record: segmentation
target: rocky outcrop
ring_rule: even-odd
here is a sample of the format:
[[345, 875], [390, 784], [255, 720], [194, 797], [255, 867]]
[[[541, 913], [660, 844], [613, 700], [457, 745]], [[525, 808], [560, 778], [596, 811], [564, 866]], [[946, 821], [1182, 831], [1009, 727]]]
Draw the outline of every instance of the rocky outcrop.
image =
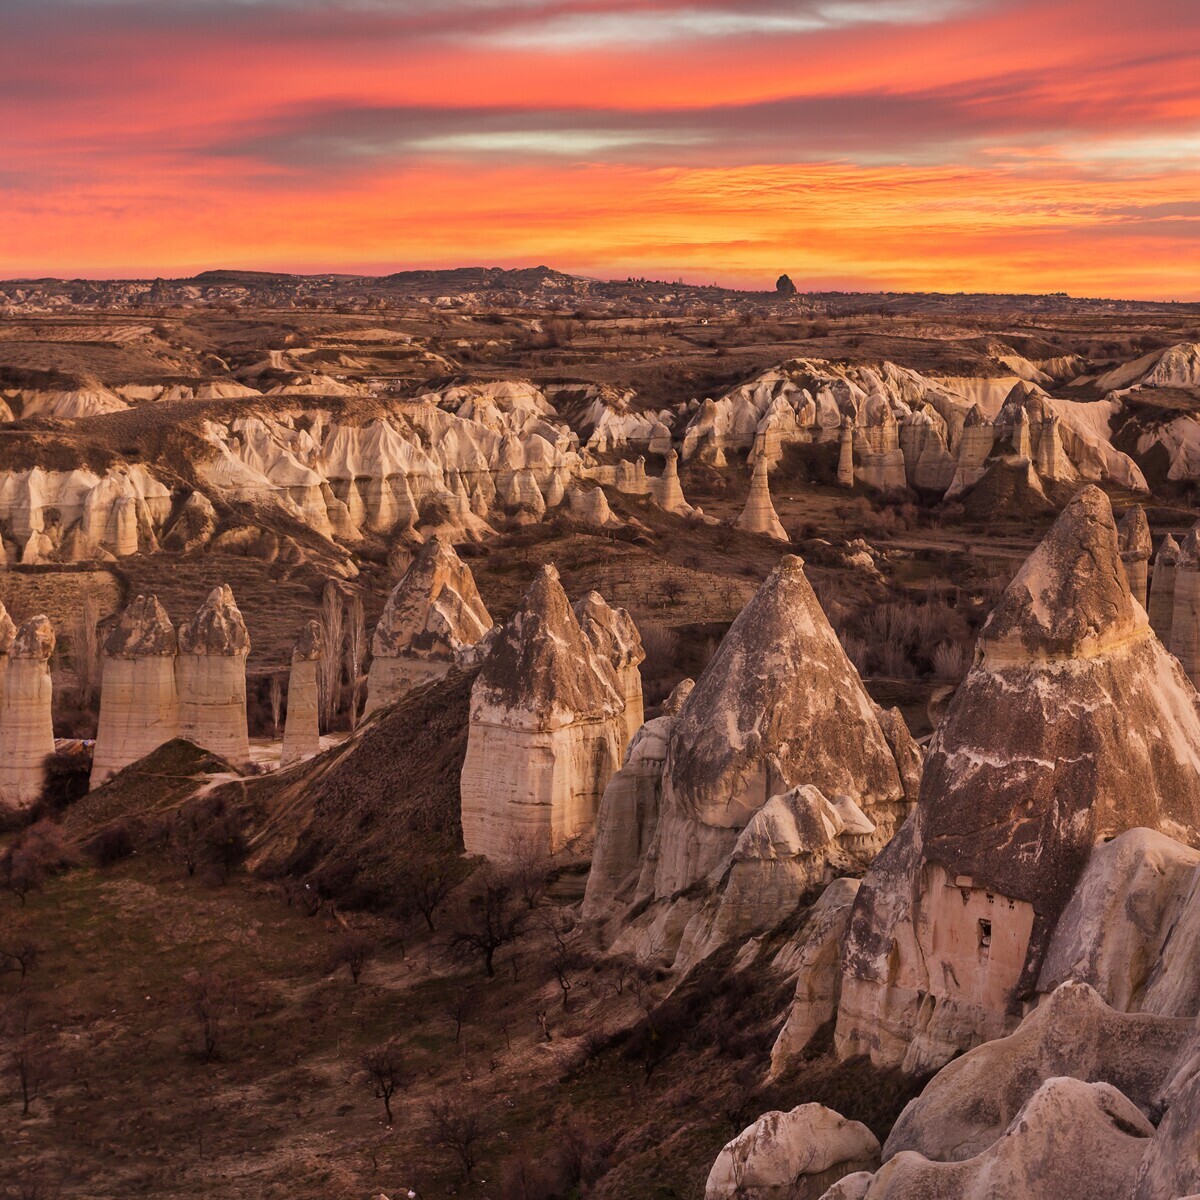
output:
[[246, 626], [228, 585], [213, 589], [193, 618], [179, 625], [176, 667], [180, 736], [219, 755], [237, 766], [250, 760], [246, 706], [246, 666], [250, 645]]
[[1194, 685], [1200, 678], [1200, 529], [1193, 528], [1182, 542], [1177, 558], [1175, 572], [1173, 612], [1169, 647]]
[[1106, 1083], [1087, 1083], [1071, 1078], [1052, 1078], [1043, 1083], [1014, 1118], [1004, 1135], [975, 1157], [959, 1162], [939, 1162], [908, 1150], [890, 1159], [875, 1175], [854, 1174], [843, 1179], [826, 1192], [824, 1200], [994, 1200], [999, 1197], [1020, 1197], [1024, 1200], [1130, 1200], [1140, 1164], [1154, 1133], [1154, 1126], [1126, 1097]]
[[1143, 608], [1147, 608], [1148, 600], [1147, 584], [1148, 578], [1148, 564], [1153, 552], [1153, 547], [1149, 526], [1144, 509], [1139, 505], [1133, 505], [1118, 525], [1118, 536], [1121, 558], [1133, 597]]
[[750, 489], [745, 508], [734, 523], [736, 528], [752, 533], [763, 534], [776, 540], [786, 542], [790, 540], [776, 513], [770, 496], [768, 462], [766, 456], [760, 456], [754, 464]]
[[1179, 556], [1179, 546], [1173, 536], [1167, 535], [1161, 544], [1155, 559], [1148, 606], [1149, 619], [1154, 633], [1164, 644], [1169, 646], [1174, 612], [1174, 593], [1177, 567]]
[[37, 615], [24, 622], [17, 630], [12, 641], [3, 682], [3, 703], [0, 709], [0, 806], [12, 810], [28, 808], [40, 797], [45, 779], [45, 760], [55, 749], [52, 715], [52, 689], [49, 662], [57, 640], [46, 615]]
[[643, 723], [644, 713], [642, 682], [639, 667], [646, 657], [638, 629], [627, 609], [610, 607], [598, 592], [592, 591], [576, 603], [573, 610], [580, 627], [596, 652], [609, 661], [617, 675], [624, 704], [622, 755]]
[[879, 1142], [866, 1127], [818, 1104], [809, 1103], [787, 1112], [775, 1111], [766, 1113], [723, 1148], [710, 1171], [705, 1190], [705, 1200], [817, 1200], [832, 1183], [852, 1173], [873, 1170], [879, 1162]]
[[796, 990], [786, 1021], [776, 1040], [771, 1056], [771, 1075], [779, 1075], [793, 1061], [805, 1053], [836, 1015], [841, 979], [840, 964], [842, 948], [860, 881], [852, 878], [840, 878], [826, 887], [808, 915], [789, 963], [797, 972]]
[[662, 476], [656, 480], [651, 480], [651, 494], [656, 504], [667, 512], [686, 517], [692, 514], [693, 508], [685, 499], [679, 479], [676, 452], [672, 449], [665, 455], [665, 467]]
[[1195, 691], [1152, 633], [1146, 617], [1129, 592], [1108, 499], [1091, 486], [1077, 495], [1008, 588], [978, 639], [975, 665], [958, 690], [929, 748], [917, 811], [869, 869], [857, 899], [846, 946], [836, 1042], [841, 1055], [868, 1053], [878, 1063], [900, 1063], [914, 1071], [940, 1065], [961, 1050], [1013, 1030], [1022, 1001], [1033, 995], [1051, 935], [1096, 844], [1137, 826], [1160, 829], [1193, 843], [1200, 840], [1200, 722]]
[[1191, 1031], [1191, 1021], [1115, 1011], [1087, 984], [1064, 983], [1034, 1010], [1011, 1036], [983, 1044], [943, 1068], [898, 1118], [883, 1149], [885, 1162], [905, 1151], [917, 1152], [930, 1159], [949, 1162], [970, 1159], [998, 1141], [1036, 1091], [1050, 1078], [1067, 1077], [1089, 1083], [1106, 1083], [1118, 1090], [1148, 1116], [1154, 1114], [1159, 1093]]
[[[886, 720], [867, 695], [818, 604], [798, 558], [787, 556], [736, 621], [676, 716], [654, 732], [668, 743], [658, 784], [651, 779], [658, 763], [639, 762], [635, 793], [645, 799], [638, 812], [658, 811], [650, 847], [632, 870], [629, 863], [632, 770], [605, 797], [595, 854], [606, 870], [589, 884], [586, 906], [594, 914], [602, 909], [601, 897], [625, 897], [640, 910], [634, 920], [613, 923], [618, 946], [641, 952], [649, 948], [680, 969], [721, 945], [783, 919], [811, 889], [845, 872], [861, 870], [891, 835], [911, 806], [905, 779], [920, 756], [900, 721]], [[614, 862], [630, 870], [625, 880], [615, 883]], [[619, 838], [620, 850], [609, 853], [609, 837]], [[645, 844], [645, 822], [640, 822], [639, 842]]]
[[322, 630], [318, 621], [309, 620], [293, 648], [287, 696], [287, 707], [280, 761], [280, 767], [287, 767], [316, 755], [320, 750], [319, 705], [319, 689], [318, 680], [319, 666], [325, 650]]
[[177, 635], [168, 615], [155, 596], [138, 596], [123, 612], [105, 640], [99, 719], [90, 784], [95, 788], [119, 771], [179, 735], [179, 707], [176, 678]]
[[480, 596], [471, 572], [449, 545], [435, 538], [424, 544], [392, 592], [371, 640], [373, 658], [369, 673], [367, 713], [398, 700], [415, 687], [444, 677], [464, 651], [477, 644], [492, 627], [492, 620]]
[[189, 553], [208, 545], [216, 534], [218, 522], [216, 512], [210, 500], [202, 492], [194, 491], [188, 495], [176, 517], [161, 539], [161, 545], [164, 550], [180, 553]]
[[839, 442], [839, 453], [837, 471], [837, 481], [840, 486], [849, 488], [854, 486], [855, 479], [854, 464], [854, 440], [853, 427], [847, 422], [842, 426]]
[[502, 861], [516, 854], [552, 854], [577, 837], [592, 835], [601, 796], [624, 753], [624, 688], [610, 659], [598, 653], [580, 627], [553, 566], [543, 566], [509, 623], [499, 631], [473, 685], [468, 745], [461, 778], [463, 835], [467, 852]]

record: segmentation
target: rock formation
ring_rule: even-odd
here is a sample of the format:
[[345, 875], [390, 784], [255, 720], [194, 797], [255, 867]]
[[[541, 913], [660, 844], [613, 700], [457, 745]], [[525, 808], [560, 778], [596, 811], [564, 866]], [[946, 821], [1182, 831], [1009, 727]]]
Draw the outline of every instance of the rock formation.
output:
[[451, 546], [436, 538], [425, 543], [393, 590], [378, 623], [372, 642], [373, 660], [369, 671], [367, 713], [401, 698], [413, 688], [445, 676], [461, 652], [479, 642], [492, 627], [492, 620], [476, 588], [473, 575]]
[[[602, 868], [589, 883], [584, 909], [599, 916], [614, 897], [638, 905], [640, 914], [634, 922], [616, 922], [616, 937], [632, 946], [653, 945], [666, 960], [681, 966], [788, 913], [810, 886], [866, 864], [897, 828], [914, 798], [920, 758], [900, 720], [885, 719], [867, 695], [818, 604], [798, 558], [788, 556], [738, 618], [676, 716], [650, 723], [604, 800], [595, 855]], [[654, 820], [653, 835], [641, 861], [630, 862], [630, 847], [647, 845], [647, 824]]]
[[1179, 551], [1179, 546], [1173, 536], [1168, 535], [1161, 544], [1155, 560], [1149, 599], [1149, 618], [1153, 631], [1162, 643], [1169, 646], [1174, 612], [1174, 593]]
[[318, 676], [320, 662], [324, 653], [323, 637], [320, 623], [311, 619], [304, 628], [293, 649], [287, 697], [287, 709], [280, 761], [282, 768], [316, 755], [320, 750]]
[[1200, 839], [1200, 716], [1194, 689], [1154, 636], [1143, 611], [1130, 596], [1108, 499], [1090, 486], [1076, 496], [1006, 591], [978, 639], [975, 664], [957, 692], [929, 748], [917, 811], [871, 866], [859, 892], [846, 946], [836, 1040], [840, 1054], [869, 1053], [876, 1062], [901, 1064], [913, 1071], [939, 1065], [961, 1050], [1012, 1030], [1023, 999], [1033, 994], [1051, 934], [1096, 843], [1140, 824], [1192, 841]]
[[502, 861], [518, 853], [552, 854], [576, 837], [591, 835], [603, 789], [619, 766], [624, 748], [624, 688], [610, 660], [596, 651], [580, 627], [553, 566], [542, 567], [511, 620], [499, 631], [473, 685], [468, 743], [461, 779], [463, 833], [466, 852]]
[[1143, 508], [1139, 505], [1133, 505], [1118, 525], [1118, 538], [1121, 557], [1133, 597], [1143, 608], [1147, 607], [1148, 600], [1147, 585], [1149, 560], [1153, 552], [1152, 541], [1148, 522]]
[[666, 463], [663, 474], [658, 480], [652, 481], [652, 494], [656, 503], [664, 510], [681, 516], [689, 516], [693, 510], [684, 497], [678, 476], [677, 455], [672, 448], [665, 457]]
[[1043, 1083], [1020, 1111], [1002, 1137], [977, 1156], [960, 1162], [938, 1162], [910, 1150], [892, 1157], [875, 1175], [858, 1174], [847, 1176], [825, 1193], [825, 1200], [912, 1200], [917, 1197], [941, 1200], [994, 1200], [999, 1197], [1020, 1197], [1024, 1200], [1130, 1200], [1139, 1168], [1155, 1130], [1149, 1120], [1116, 1089], [1105, 1083], [1086, 1083], [1072, 1078], [1054, 1078]]
[[179, 735], [237, 765], [248, 763], [249, 751], [246, 705], [246, 666], [250, 645], [245, 624], [228, 585], [214, 588], [191, 620], [179, 625], [176, 675], [179, 704]]
[[760, 533], [780, 541], [790, 541], [786, 532], [779, 519], [771, 500], [767, 457], [761, 456], [756, 460], [753, 470], [750, 490], [744, 510], [734, 523], [736, 528], [753, 533]]
[[581, 628], [597, 653], [609, 661], [616, 673], [624, 703], [622, 755], [643, 723], [644, 717], [642, 682], [639, 667], [646, 657], [637, 627], [629, 613], [623, 608], [612, 609], [598, 592], [592, 591], [576, 603], [573, 610]]
[[18, 628], [12, 641], [3, 682], [3, 703], [0, 709], [0, 805], [11, 810], [27, 808], [40, 797], [45, 779], [45, 760], [55, 749], [52, 715], [52, 689], [49, 661], [57, 642], [49, 620], [44, 614], [29, 619]]
[[763, 1115], [723, 1148], [710, 1171], [705, 1190], [705, 1200], [818, 1200], [830, 1185], [849, 1174], [874, 1170], [879, 1162], [880, 1146], [874, 1135], [862, 1123], [850, 1121], [820, 1104], [804, 1104], [788, 1112], [774, 1111]]
[[16, 627], [4, 604], [0, 601], [0, 722], [2, 722], [2, 711], [4, 680], [7, 673], [11, 651], [16, 634]]
[[852, 425], [847, 421], [842, 427], [840, 436], [837, 475], [837, 483], [844, 487], [853, 487], [855, 482], [854, 469], [854, 438]]
[[177, 645], [175, 628], [155, 596], [138, 596], [123, 612], [105, 640], [99, 719], [90, 784], [95, 788], [119, 771], [179, 735], [179, 708], [175, 668]]
[[1193, 528], [1181, 544], [1176, 563], [1173, 599], [1173, 612], [1169, 647], [1194, 685], [1200, 678], [1200, 529]]

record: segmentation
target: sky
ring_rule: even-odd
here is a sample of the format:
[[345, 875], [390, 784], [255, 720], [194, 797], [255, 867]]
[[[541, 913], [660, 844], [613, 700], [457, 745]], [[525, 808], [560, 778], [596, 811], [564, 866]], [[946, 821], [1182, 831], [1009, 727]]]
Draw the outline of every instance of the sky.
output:
[[205, 268], [385, 272], [416, 267], [545, 265], [598, 277], [645, 276], [766, 289], [786, 270], [802, 290], [1052, 292], [1105, 297], [1200, 300], [1200, 0], [438, 0], [0, 0], [0, 276], [178, 277]]

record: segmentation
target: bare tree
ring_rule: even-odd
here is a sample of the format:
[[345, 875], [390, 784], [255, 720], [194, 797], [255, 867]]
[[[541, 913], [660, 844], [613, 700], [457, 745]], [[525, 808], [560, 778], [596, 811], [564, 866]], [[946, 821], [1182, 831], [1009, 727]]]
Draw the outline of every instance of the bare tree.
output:
[[445, 1149], [457, 1160], [462, 1170], [464, 1182], [470, 1182], [472, 1173], [478, 1160], [479, 1144], [485, 1136], [485, 1126], [481, 1113], [461, 1098], [444, 1097], [433, 1101], [427, 1109], [431, 1124], [428, 1140], [432, 1146]]
[[537, 841], [530, 836], [514, 833], [510, 840], [505, 858], [508, 873], [530, 911], [535, 909], [547, 890], [550, 873], [550, 863]]
[[402, 1050], [396, 1042], [390, 1041], [365, 1052], [362, 1058], [362, 1068], [375, 1096], [383, 1102], [388, 1126], [393, 1124], [391, 1101], [392, 1097], [404, 1081], [404, 1063]]
[[361, 593], [355, 592], [348, 601], [345, 646], [345, 672], [350, 690], [348, 717], [351, 730], [356, 729], [361, 699], [366, 680], [364, 670], [367, 641], [364, 607]]
[[545, 919], [542, 925], [552, 938], [552, 946], [548, 961], [562, 992], [562, 1007], [564, 1012], [568, 1011], [570, 994], [573, 989], [576, 973], [587, 964], [588, 960], [580, 944], [578, 928], [569, 914], [555, 914]]
[[201, 1056], [205, 1062], [211, 1062], [219, 1057], [222, 1024], [228, 1013], [234, 1006], [234, 990], [230, 982], [216, 973], [193, 970], [184, 975], [183, 982], [183, 999], [186, 1010], [196, 1022], [201, 1044]]
[[71, 865], [75, 860], [74, 853], [68, 844], [60, 826], [49, 820], [41, 820], [25, 830], [0, 858], [0, 886], [17, 897], [24, 907], [29, 894], [41, 890], [47, 878]]
[[90, 707], [97, 697], [102, 669], [98, 623], [100, 618], [99, 605], [94, 594], [90, 589], [85, 589], [82, 595], [80, 610], [77, 616], [72, 634], [71, 659], [76, 678], [80, 702], [83, 707]]
[[443, 1011], [449, 1020], [455, 1025], [455, 1045], [459, 1044], [463, 1027], [475, 1010], [477, 998], [476, 994], [471, 988], [463, 988], [451, 994], [444, 1007]]
[[0, 945], [0, 973], [11, 972], [19, 972], [20, 979], [24, 982], [29, 972], [36, 967], [40, 954], [39, 947], [30, 940], [22, 939]]
[[515, 943], [525, 931], [529, 918], [529, 910], [510, 877], [491, 867], [484, 867], [472, 882], [473, 888], [458, 909], [450, 936], [450, 950], [461, 957], [481, 959], [487, 977], [494, 977], [494, 953], [504, 945]]
[[30, 994], [22, 991], [10, 1000], [0, 1017], [0, 1028], [9, 1044], [7, 1054], [11, 1070], [16, 1077], [18, 1094], [22, 1105], [22, 1116], [28, 1115], [33, 1101], [43, 1094], [53, 1076], [56, 1060], [48, 1034], [41, 1024], [38, 1004]]
[[341, 589], [335, 581], [329, 580], [325, 585], [319, 617], [325, 649], [318, 666], [318, 687], [322, 727], [328, 732], [332, 727], [340, 705], [341, 658], [344, 624], [343, 599]]
[[432, 851], [423, 851], [406, 860], [396, 886], [404, 909], [421, 914], [431, 933], [435, 931], [434, 917], [459, 880], [459, 869], [457, 860], [447, 853], [442, 854]]
[[330, 969], [335, 972], [342, 964], [348, 967], [353, 983], [357, 984], [368, 961], [375, 953], [375, 943], [364, 931], [347, 929], [339, 934], [330, 953]]

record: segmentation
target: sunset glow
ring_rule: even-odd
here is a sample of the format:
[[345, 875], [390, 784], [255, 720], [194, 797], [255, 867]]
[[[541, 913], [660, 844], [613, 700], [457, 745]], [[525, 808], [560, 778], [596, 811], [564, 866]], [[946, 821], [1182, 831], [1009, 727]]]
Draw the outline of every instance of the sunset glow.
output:
[[1200, 299], [1200, 6], [1192, 0], [654, 0], [0, 0], [0, 90], [8, 116], [0, 142], [0, 275], [177, 276], [212, 267], [386, 272], [419, 266], [540, 264], [600, 276], [648, 275], [767, 288], [786, 269], [802, 289], [1048, 291], [1135, 298]]

